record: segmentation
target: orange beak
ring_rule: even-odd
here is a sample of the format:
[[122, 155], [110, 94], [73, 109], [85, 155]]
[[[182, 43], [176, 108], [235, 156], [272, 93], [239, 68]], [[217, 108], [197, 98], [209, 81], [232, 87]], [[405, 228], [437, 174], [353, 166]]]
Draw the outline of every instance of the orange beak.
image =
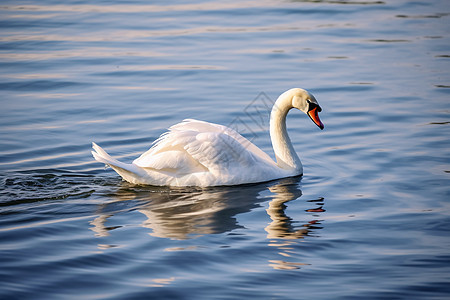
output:
[[324, 129], [324, 126], [320, 119], [318, 115], [318, 106], [313, 106], [315, 107], [310, 110], [309, 110], [307, 114], [316, 125], [322, 130]]

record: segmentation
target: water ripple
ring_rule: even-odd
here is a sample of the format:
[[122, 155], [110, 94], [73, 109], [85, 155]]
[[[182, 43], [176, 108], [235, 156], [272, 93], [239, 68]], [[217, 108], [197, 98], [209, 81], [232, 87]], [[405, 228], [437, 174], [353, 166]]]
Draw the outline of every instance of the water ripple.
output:
[[[56, 4], [51, 1], [0, 4], [0, 67], [0, 141], [0, 265], [0, 299], [70, 298], [106, 299], [229, 299], [296, 299], [300, 297], [320, 299], [409, 298], [445, 298], [450, 293], [444, 281], [448, 276], [449, 181], [450, 177], [448, 127], [449, 122], [448, 29], [448, 5], [442, 1], [346, 1], [328, 0], [264, 1], [147, 4], [136, 1], [95, 4], [79, 1]], [[310, 90], [322, 105], [323, 132], [296, 110], [289, 113], [287, 126], [294, 146], [303, 162], [304, 177], [233, 187], [172, 189], [167, 187], [135, 186], [122, 181], [115, 172], [95, 162], [90, 153], [92, 140], [100, 144], [119, 159], [129, 163], [149, 148], [153, 141], [170, 126], [188, 117], [225, 124], [241, 121], [241, 132], [273, 156], [267, 125], [254, 120], [268, 120], [269, 106], [283, 90], [299, 86]]]

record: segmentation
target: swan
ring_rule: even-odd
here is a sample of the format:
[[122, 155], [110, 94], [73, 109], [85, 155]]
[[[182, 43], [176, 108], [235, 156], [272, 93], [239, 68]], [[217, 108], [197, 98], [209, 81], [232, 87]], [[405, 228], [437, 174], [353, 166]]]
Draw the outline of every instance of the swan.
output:
[[314, 96], [306, 90], [298, 88], [293, 88], [281, 94], [276, 101], [271, 111], [270, 118], [270, 136], [276, 159], [276, 163], [267, 154], [234, 130], [222, 125], [191, 119], [187, 119], [172, 126], [154, 142], [151, 148], [130, 164], [122, 163], [108, 155], [101, 147], [94, 143], [92, 154], [97, 161], [110, 166], [125, 180], [133, 184], [140, 184], [160, 186], [197, 186], [201, 187], [231, 185], [263, 182], [288, 177], [303, 175], [303, 166], [292, 145], [286, 129], [286, 117], [289, 109], [296, 108], [307, 114], [320, 129], [325, 128], [317, 113], [322, 110]]

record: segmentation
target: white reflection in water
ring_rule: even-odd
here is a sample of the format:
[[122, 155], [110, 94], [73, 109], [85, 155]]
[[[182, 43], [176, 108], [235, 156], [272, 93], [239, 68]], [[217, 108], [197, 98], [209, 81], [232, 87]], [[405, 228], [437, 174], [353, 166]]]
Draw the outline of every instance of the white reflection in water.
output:
[[139, 205], [137, 210], [147, 218], [139, 225], [150, 230], [150, 236], [180, 240], [194, 238], [201, 235], [229, 232], [244, 227], [238, 223], [236, 216], [259, 207], [268, 198], [260, 196], [262, 192], [271, 191], [269, 206], [266, 211], [271, 221], [265, 229], [267, 233], [268, 246], [277, 248], [278, 253], [283, 259], [269, 260], [269, 265], [276, 269], [298, 269], [303, 263], [285, 261], [296, 254], [294, 246], [298, 239], [302, 239], [309, 234], [312, 230], [321, 229], [317, 213], [324, 212], [322, 208], [324, 199], [309, 200], [315, 207], [306, 210], [302, 217], [307, 217], [308, 221], [298, 222], [287, 216], [285, 212], [287, 202], [298, 199], [302, 194], [298, 184], [300, 178], [290, 178], [268, 183], [235, 187], [226, 187], [202, 189], [181, 189], [149, 187], [134, 187], [125, 183], [114, 195], [118, 200], [104, 205], [99, 208], [99, 216], [89, 223], [94, 227], [90, 228], [100, 237], [109, 235], [112, 230], [122, 226], [107, 226], [108, 219], [114, 217], [115, 213], [122, 212], [110, 208], [124, 201], [145, 201], [144, 205]]
[[[267, 233], [267, 237], [270, 241], [269, 246], [275, 247], [279, 250], [278, 254], [283, 256], [283, 260], [269, 260], [269, 266], [275, 269], [286, 270], [298, 269], [303, 265], [309, 265], [305, 263], [292, 262], [286, 260], [296, 254], [295, 248], [293, 247], [298, 239], [302, 239], [310, 233], [312, 229], [322, 229], [318, 226], [321, 220], [314, 219], [302, 224], [298, 230], [294, 225], [295, 221], [286, 215], [285, 211], [287, 207], [285, 203], [300, 198], [302, 193], [297, 184], [277, 184], [268, 188], [274, 194], [273, 199], [269, 203], [269, 208], [266, 210], [272, 222], [264, 229]], [[317, 213], [324, 212], [322, 208], [324, 198], [320, 198], [316, 200], [308, 200], [308, 202], [315, 202], [318, 206], [305, 211]], [[313, 215], [315, 218], [317, 215]]]
[[[265, 189], [265, 186], [255, 185], [239, 189], [235, 188], [185, 189], [175, 189], [150, 187], [146, 188], [125, 186], [117, 191], [114, 196], [120, 201], [128, 201], [132, 200], [145, 201], [137, 210], [145, 216], [146, 220], [140, 224], [143, 227], [151, 229], [150, 235], [157, 237], [181, 240], [192, 238], [199, 235], [228, 232], [239, 227], [235, 215], [246, 212], [258, 206], [257, 203], [262, 201], [257, 199], [258, 193]], [[109, 218], [114, 217], [110, 207], [119, 202], [115, 201], [103, 206], [100, 210], [100, 215], [91, 224], [97, 235], [104, 236], [109, 235], [109, 229], [105, 224]]]

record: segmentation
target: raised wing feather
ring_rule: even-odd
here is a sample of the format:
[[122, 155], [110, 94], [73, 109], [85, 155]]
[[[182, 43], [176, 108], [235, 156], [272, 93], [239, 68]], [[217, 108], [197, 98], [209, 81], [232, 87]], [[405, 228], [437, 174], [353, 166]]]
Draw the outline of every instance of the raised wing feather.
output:
[[133, 162], [137, 166], [141, 167], [186, 174], [195, 172], [208, 171], [215, 175], [220, 176], [235, 172], [244, 167], [249, 167], [258, 162], [271, 165], [275, 165], [268, 155], [235, 131], [225, 126], [190, 119], [184, 121], [169, 128], [169, 131], [161, 136], [150, 149]]
[[231, 128], [222, 125], [191, 119], [187, 119], [182, 122], [172, 126], [169, 130], [191, 130], [199, 132], [213, 132], [222, 133], [227, 135], [233, 138], [243, 145], [243, 147], [271, 165], [276, 166], [276, 164], [268, 155], [255, 145]]

